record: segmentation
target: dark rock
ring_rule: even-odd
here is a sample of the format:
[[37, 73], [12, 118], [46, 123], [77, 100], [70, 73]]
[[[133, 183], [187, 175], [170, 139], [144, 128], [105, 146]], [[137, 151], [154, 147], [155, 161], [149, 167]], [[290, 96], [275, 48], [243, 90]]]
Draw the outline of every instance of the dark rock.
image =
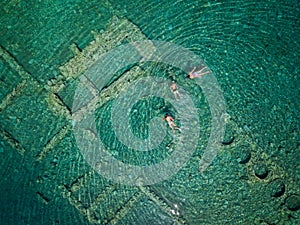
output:
[[258, 164], [254, 166], [254, 171], [256, 176], [261, 179], [265, 179], [267, 176], [269, 171], [266, 165], [264, 164]]
[[236, 155], [238, 163], [243, 164], [247, 163], [247, 161], [248, 163], [251, 157], [251, 151], [247, 149], [241, 149], [241, 151], [237, 152]]
[[279, 197], [283, 195], [285, 191], [285, 186], [284, 182], [280, 179], [276, 179], [272, 181], [271, 181], [268, 186], [268, 190], [271, 196], [274, 197]]
[[292, 195], [288, 196], [285, 200], [285, 203], [287, 208], [292, 211], [296, 211], [300, 209], [300, 196], [296, 195]]
[[228, 137], [228, 138], [223, 140], [221, 143], [224, 145], [229, 145], [233, 143], [234, 139], [234, 137]]
[[228, 145], [232, 144], [235, 138], [234, 135], [234, 129], [230, 126], [227, 125], [226, 128], [224, 137], [222, 142], [220, 142], [224, 145]]

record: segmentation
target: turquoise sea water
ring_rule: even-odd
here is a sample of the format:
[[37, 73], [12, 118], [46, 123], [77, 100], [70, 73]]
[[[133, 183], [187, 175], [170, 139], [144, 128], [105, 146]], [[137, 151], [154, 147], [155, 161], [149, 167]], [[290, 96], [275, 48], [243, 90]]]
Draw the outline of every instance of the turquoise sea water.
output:
[[[91, 1], [71, 0], [21, 1], [5, 0], [0, 3], [0, 157], [1, 224], [263, 224], [300, 224], [300, 193], [299, 102], [299, 64], [300, 6], [298, 1], [158, 1]], [[157, 40], [173, 43], [191, 51], [203, 60], [198, 64], [188, 59], [182, 70], [163, 63], [145, 62], [130, 64], [114, 73], [103, 89], [97, 90], [89, 83], [84, 94], [79, 98], [88, 99], [93, 91], [99, 91], [102, 100], [97, 104], [94, 115], [97, 134], [87, 128], [85, 133], [102, 141], [108, 153], [120, 162], [136, 166], [148, 166], [163, 162], [175, 152], [176, 146], [181, 146], [180, 132], [173, 134], [162, 117], [168, 113], [175, 117], [175, 123], [182, 127], [189, 137], [193, 137], [195, 133], [188, 133], [188, 129], [195, 129], [199, 132], [194, 151], [180, 170], [176, 171], [178, 161], [175, 159], [168, 164], [174, 167], [174, 173], [163, 181], [144, 186], [130, 186], [114, 182], [95, 170], [102, 167], [106, 162], [87, 163], [86, 157], [95, 158], [98, 153], [88, 151], [90, 142], [83, 151], [76, 141], [73, 128], [72, 105], [75, 91], [80, 81], [80, 75], [92, 65], [81, 68], [85, 62], [94, 62], [96, 52], [106, 53], [117, 46], [139, 40]], [[156, 79], [163, 78], [168, 82], [175, 81], [180, 89], [186, 91], [194, 104], [199, 126], [189, 120], [190, 127], [184, 125], [184, 119], [177, 108], [164, 98], [144, 95], [129, 111], [128, 126], [123, 133], [124, 138], [130, 133], [144, 141], [152, 137], [150, 121], [157, 116], [166, 134], [157, 148], [147, 151], [136, 151], [120, 141], [111, 118], [113, 102], [120, 92], [139, 78], [144, 78], [150, 75]], [[208, 97], [196, 80], [185, 79], [186, 73], [196, 66], [201, 68], [204, 62], [220, 85], [220, 92], [224, 97], [226, 108], [220, 116], [226, 117], [226, 129], [217, 156], [203, 173], [199, 173], [199, 163], [209, 143], [212, 115]], [[164, 170], [157, 169], [152, 178], [164, 176]], [[152, 51], [135, 47], [135, 51], [142, 55]], [[119, 64], [109, 63], [104, 67], [112, 70]], [[160, 82], [144, 88], [156, 90]], [[173, 94], [167, 86], [165, 93]], [[78, 117], [87, 115], [79, 112]]]

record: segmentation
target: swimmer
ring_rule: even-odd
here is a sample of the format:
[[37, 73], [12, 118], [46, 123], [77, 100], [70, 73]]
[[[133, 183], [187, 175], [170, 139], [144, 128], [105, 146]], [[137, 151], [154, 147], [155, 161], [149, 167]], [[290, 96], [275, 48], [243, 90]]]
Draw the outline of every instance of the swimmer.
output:
[[183, 96], [179, 93], [178, 88], [175, 82], [173, 81], [172, 80], [170, 87], [171, 90], [174, 94], [175, 99], [178, 100], [178, 98], [180, 98]]
[[176, 120], [169, 114], [165, 114], [167, 115], [162, 119], [167, 121], [170, 128], [171, 128], [174, 134], [176, 128], [178, 130], [181, 131], [181, 128], [180, 128], [176, 125], [174, 121]]
[[205, 72], [202, 71], [209, 68], [206, 66], [204, 67], [201, 69], [197, 71], [196, 70], [195, 72], [196, 68], [195, 66], [192, 71], [191, 71], [187, 77], [188, 78], [192, 79], [196, 78], [200, 78], [204, 75], [210, 73], [211, 71], [209, 70]]

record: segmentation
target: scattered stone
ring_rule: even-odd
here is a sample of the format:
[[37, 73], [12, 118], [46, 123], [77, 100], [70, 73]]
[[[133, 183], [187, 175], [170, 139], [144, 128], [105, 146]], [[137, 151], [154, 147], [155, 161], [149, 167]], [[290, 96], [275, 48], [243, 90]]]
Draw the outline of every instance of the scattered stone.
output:
[[300, 196], [296, 195], [290, 195], [292, 196], [288, 196], [285, 200], [285, 203], [288, 209], [292, 211], [296, 211], [300, 209]]
[[261, 179], [265, 179], [267, 176], [269, 171], [266, 165], [264, 164], [258, 164], [254, 166], [254, 171], [256, 176]]
[[268, 190], [271, 196], [274, 197], [278, 197], [282, 196], [285, 192], [285, 186], [284, 182], [280, 179], [276, 179], [272, 181], [271, 181], [268, 186]]

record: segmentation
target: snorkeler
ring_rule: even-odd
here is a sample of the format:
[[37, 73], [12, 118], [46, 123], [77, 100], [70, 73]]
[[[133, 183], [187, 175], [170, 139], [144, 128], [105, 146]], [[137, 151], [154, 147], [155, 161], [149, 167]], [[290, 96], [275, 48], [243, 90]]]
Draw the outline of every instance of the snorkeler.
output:
[[174, 94], [175, 99], [178, 100], [178, 98], [180, 98], [183, 96], [179, 93], [178, 88], [175, 82], [173, 81], [172, 80], [170, 87], [171, 90]]
[[180, 128], [176, 125], [174, 121], [176, 120], [171, 116], [171, 115], [167, 113], [165, 117], [162, 119], [167, 121], [169, 126], [172, 130], [174, 133], [175, 129], [176, 129], [180, 131], [181, 131], [181, 128]]
[[211, 72], [210, 70], [205, 72], [202, 71], [209, 68], [206, 66], [203, 67], [203, 68], [197, 71], [196, 70], [195, 72], [196, 68], [195, 66], [192, 71], [188, 74], [187, 78], [193, 79], [196, 78], [201, 78], [203, 74], [204, 75], [207, 74]]

